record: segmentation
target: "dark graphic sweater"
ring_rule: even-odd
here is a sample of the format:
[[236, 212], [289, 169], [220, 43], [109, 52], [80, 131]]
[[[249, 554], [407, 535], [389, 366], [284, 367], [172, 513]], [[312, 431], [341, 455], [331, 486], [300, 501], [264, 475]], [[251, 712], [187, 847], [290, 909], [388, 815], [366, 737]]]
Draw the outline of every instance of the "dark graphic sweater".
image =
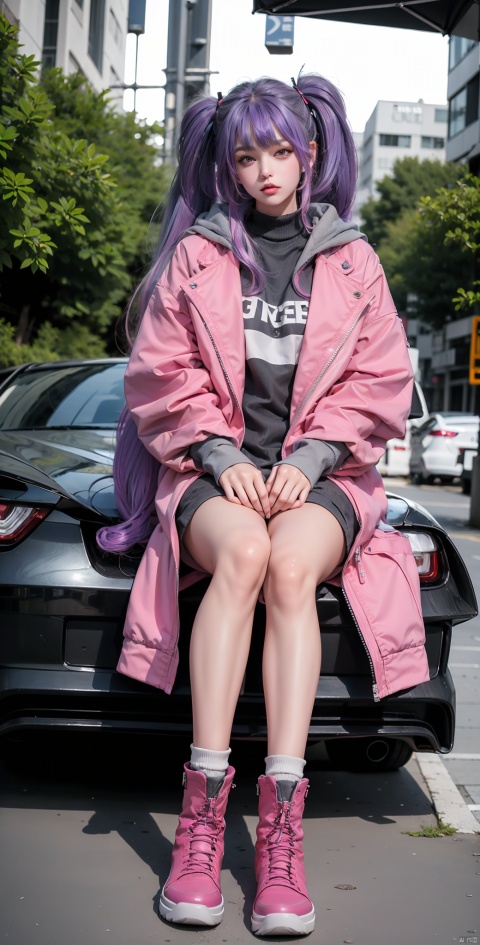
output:
[[[246, 222], [246, 227], [255, 244], [257, 260], [265, 275], [265, 287], [256, 297], [249, 293], [249, 270], [241, 270], [246, 363], [245, 389], [242, 405], [245, 422], [245, 437], [240, 451], [229, 438], [212, 436], [190, 448], [190, 454], [198, 466], [218, 479], [227, 467], [242, 462], [251, 462], [267, 477], [273, 465], [280, 462], [294, 465], [305, 474], [313, 487], [317, 479], [343, 464], [349, 449], [342, 443], [310, 439], [300, 440], [287, 460], [281, 458], [281, 449], [290, 424], [291, 395], [308, 313], [315, 258], [320, 248], [342, 245], [362, 236], [357, 228], [340, 220], [332, 206], [318, 205], [311, 208], [314, 226], [311, 234], [305, 231], [299, 212], [276, 218], [252, 211]], [[216, 205], [199, 219], [191, 231], [231, 247], [231, 240], [227, 216], [220, 205]], [[299, 275], [301, 294], [295, 287], [293, 276], [301, 268]]]

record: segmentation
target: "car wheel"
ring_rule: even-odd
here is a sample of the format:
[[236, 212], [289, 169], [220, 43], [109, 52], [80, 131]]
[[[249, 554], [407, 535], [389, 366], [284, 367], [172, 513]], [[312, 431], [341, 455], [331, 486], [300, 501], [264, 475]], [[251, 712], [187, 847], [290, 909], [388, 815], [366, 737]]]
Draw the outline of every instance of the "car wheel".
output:
[[337, 769], [355, 772], [369, 773], [377, 771], [393, 771], [404, 765], [410, 760], [412, 753], [412, 748], [405, 742], [399, 739], [389, 739], [379, 736], [372, 738], [359, 738], [351, 739], [347, 738], [326, 740], [326, 748], [331, 762]]

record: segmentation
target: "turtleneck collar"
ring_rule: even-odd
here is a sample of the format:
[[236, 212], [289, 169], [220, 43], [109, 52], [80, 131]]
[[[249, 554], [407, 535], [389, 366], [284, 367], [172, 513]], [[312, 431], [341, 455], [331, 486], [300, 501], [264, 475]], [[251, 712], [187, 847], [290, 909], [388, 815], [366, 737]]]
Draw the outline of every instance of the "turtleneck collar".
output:
[[276, 217], [265, 214], [253, 209], [250, 213], [245, 221], [246, 228], [252, 237], [259, 237], [273, 241], [281, 241], [296, 237], [301, 234], [307, 237], [301, 216], [301, 211], [299, 210], [287, 215]]

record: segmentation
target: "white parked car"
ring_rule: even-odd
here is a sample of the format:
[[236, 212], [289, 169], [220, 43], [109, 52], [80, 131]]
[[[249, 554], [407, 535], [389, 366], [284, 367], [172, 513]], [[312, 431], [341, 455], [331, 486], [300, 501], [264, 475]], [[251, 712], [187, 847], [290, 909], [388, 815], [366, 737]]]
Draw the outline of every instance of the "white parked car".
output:
[[446, 481], [461, 476], [463, 464], [463, 456], [465, 449], [477, 448], [479, 420], [476, 414], [457, 412], [432, 413], [418, 428], [411, 430], [410, 476], [414, 482], [419, 483], [439, 477]]
[[409, 476], [410, 470], [411, 438], [412, 430], [423, 424], [430, 414], [420, 384], [415, 380], [415, 391], [417, 399], [416, 406], [416, 417], [407, 420], [406, 432], [404, 438], [392, 438], [387, 442], [385, 453], [377, 465], [378, 470], [382, 476]]

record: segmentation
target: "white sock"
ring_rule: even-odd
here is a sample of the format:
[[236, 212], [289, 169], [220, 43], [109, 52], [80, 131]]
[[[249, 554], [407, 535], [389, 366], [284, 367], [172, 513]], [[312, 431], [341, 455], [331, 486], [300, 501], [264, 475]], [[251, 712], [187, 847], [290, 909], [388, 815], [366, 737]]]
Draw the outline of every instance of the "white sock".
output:
[[211, 778], [224, 779], [229, 763], [230, 748], [224, 751], [216, 751], [197, 747], [191, 744], [191, 754], [190, 767], [195, 770], [198, 770], [205, 774], [207, 778]]
[[284, 755], [272, 755], [265, 758], [266, 768], [266, 775], [275, 777], [276, 781], [281, 780], [295, 782], [299, 780], [303, 777], [303, 771], [306, 763], [304, 759], [298, 758], [294, 756]]

